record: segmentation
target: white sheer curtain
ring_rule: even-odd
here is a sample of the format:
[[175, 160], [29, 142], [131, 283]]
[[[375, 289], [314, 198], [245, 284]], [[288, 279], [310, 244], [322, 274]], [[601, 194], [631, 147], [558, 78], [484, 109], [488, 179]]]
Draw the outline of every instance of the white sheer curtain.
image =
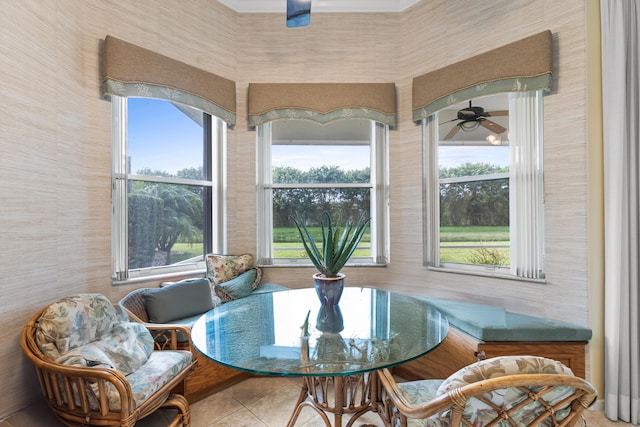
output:
[[543, 178], [542, 111], [542, 91], [536, 92], [514, 92], [509, 94], [509, 130], [510, 152], [510, 228], [511, 252], [511, 271], [514, 276], [532, 279], [544, 279], [543, 217]]
[[640, 219], [639, 169], [640, 103], [639, 33], [638, 24], [640, 17], [640, 0], [601, 0], [601, 15], [603, 91], [605, 249], [605, 413], [608, 418], [638, 424], [640, 420], [640, 351], [638, 306], [639, 298], [639, 256], [640, 242], [638, 234]]

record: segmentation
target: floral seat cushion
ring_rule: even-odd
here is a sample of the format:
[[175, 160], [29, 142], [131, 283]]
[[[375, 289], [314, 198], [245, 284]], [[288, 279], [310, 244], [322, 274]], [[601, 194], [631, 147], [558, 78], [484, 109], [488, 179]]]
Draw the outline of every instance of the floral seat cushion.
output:
[[[436, 392], [444, 380], [419, 380], [417, 381], [413, 381], [398, 383], [398, 386], [407, 400], [413, 405], [418, 405], [429, 401], [436, 397]], [[409, 427], [437, 426], [441, 424], [437, 415], [429, 419], [407, 419], [407, 426]]]
[[[153, 351], [146, 363], [134, 372], [126, 376], [132, 389], [136, 408], [145, 401], [170, 380], [179, 372], [191, 363], [192, 357], [192, 353], [188, 351], [168, 351]], [[107, 392], [109, 402], [109, 406], [112, 411], [119, 411], [121, 406], [118, 392], [110, 383]], [[89, 403], [94, 406], [93, 402]]]

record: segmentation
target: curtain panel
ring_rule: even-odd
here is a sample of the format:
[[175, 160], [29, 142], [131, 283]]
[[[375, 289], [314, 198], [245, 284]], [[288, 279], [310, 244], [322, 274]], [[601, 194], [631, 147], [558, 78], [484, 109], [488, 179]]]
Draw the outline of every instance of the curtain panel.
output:
[[236, 120], [236, 91], [235, 82], [184, 63], [167, 57], [108, 35], [104, 42], [102, 62], [103, 72], [102, 91], [105, 96], [109, 94], [125, 97], [151, 97], [188, 105], [220, 118], [230, 125], [234, 125]]
[[550, 90], [552, 81], [552, 33], [548, 30], [521, 40], [414, 78], [412, 92], [412, 102], [413, 120], [417, 122], [450, 105], [481, 96], [507, 92]]
[[277, 119], [303, 119], [325, 124], [337, 119], [358, 118], [369, 119], [392, 127], [397, 123], [396, 98], [395, 83], [250, 83], [248, 91], [248, 118], [249, 126], [254, 127]]
[[600, 0], [602, 68], [604, 199], [604, 351], [605, 415], [610, 419], [640, 424], [640, 203], [640, 124], [638, 120], [640, 113], [640, 0]]

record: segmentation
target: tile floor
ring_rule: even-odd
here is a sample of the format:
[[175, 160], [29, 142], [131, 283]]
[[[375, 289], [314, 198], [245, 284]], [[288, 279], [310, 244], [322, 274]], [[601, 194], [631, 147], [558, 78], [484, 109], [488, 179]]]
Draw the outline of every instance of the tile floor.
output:
[[[300, 379], [292, 378], [275, 378], [257, 377], [246, 380], [227, 389], [192, 404], [192, 427], [285, 427], [291, 414], [300, 389]], [[62, 427], [63, 425], [55, 419], [47, 406], [41, 401], [0, 422], [0, 427]], [[587, 411], [585, 424], [590, 427], [626, 427], [632, 424], [608, 421], [601, 412]], [[312, 409], [304, 408], [295, 427], [324, 427], [322, 420]], [[136, 427], [155, 427], [166, 426], [166, 421], [161, 413], [157, 413], [136, 424]], [[355, 422], [355, 427], [370, 425], [382, 427], [382, 423], [376, 413], [367, 413]]]

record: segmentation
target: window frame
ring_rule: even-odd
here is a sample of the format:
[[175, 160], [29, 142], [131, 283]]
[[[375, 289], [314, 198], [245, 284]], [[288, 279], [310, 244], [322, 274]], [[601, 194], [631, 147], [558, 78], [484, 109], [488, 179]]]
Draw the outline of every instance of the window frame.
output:
[[257, 164], [257, 264], [264, 267], [268, 266], [289, 267], [293, 266], [308, 267], [313, 266], [308, 258], [280, 258], [272, 257], [273, 249], [273, 217], [272, 190], [279, 188], [368, 188], [370, 192], [370, 210], [372, 218], [370, 222], [371, 246], [371, 257], [353, 257], [347, 262], [347, 266], [383, 266], [389, 263], [389, 188], [388, 153], [389, 126], [370, 120], [371, 124], [370, 153], [370, 183], [320, 184], [274, 184], [272, 178], [272, 121], [256, 126]]
[[[423, 250], [424, 257], [423, 264], [430, 270], [527, 281], [545, 283], [544, 268], [540, 273], [540, 278], [533, 278], [522, 275], [518, 265], [514, 265], [514, 250], [522, 250], [523, 246], [518, 244], [515, 238], [514, 216], [518, 214], [514, 197], [516, 167], [518, 163], [514, 157], [513, 144], [510, 156], [509, 181], [510, 239], [511, 267], [444, 262], [440, 261], [440, 186], [438, 152], [439, 145], [438, 122], [437, 112], [421, 120], [423, 147], [423, 219], [424, 223]], [[536, 153], [535, 176], [532, 181], [537, 188], [536, 200], [530, 200], [531, 211], [529, 216], [537, 218], [538, 223], [533, 227], [533, 237], [536, 241], [529, 250], [544, 262], [544, 206], [543, 193], [544, 189], [543, 174], [543, 96], [542, 91], [529, 92], [535, 115], [530, 124], [532, 131], [527, 137], [533, 136], [534, 142], [533, 149]], [[515, 104], [509, 99], [509, 129], [515, 128], [512, 110]]]
[[[203, 164], [204, 180], [193, 180], [176, 177], [160, 177], [134, 174], [128, 172], [128, 143], [127, 139], [128, 119], [127, 103], [130, 97], [111, 95], [112, 117], [112, 284], [130, 283], [141, 280], [153, 280], [206, 272], [204, 255], [211, 252], [218, 253], [224, 252], [226, 244], [226, 180], [226, 158], [227, 124], [222, 119], [203, 112], [203, 133], [204, 143]], [[204, 197], [205, 207], [203, 222], [203, 260], [187, 260], [172, 265], [132, 269], [128, 269], [128, 194], [127, 185], [131, 180], [182, 185], [196, 185], [210, 188], [210, 197]], [[157, 98], [152, 98], [165, 102], [174, 102]]]

